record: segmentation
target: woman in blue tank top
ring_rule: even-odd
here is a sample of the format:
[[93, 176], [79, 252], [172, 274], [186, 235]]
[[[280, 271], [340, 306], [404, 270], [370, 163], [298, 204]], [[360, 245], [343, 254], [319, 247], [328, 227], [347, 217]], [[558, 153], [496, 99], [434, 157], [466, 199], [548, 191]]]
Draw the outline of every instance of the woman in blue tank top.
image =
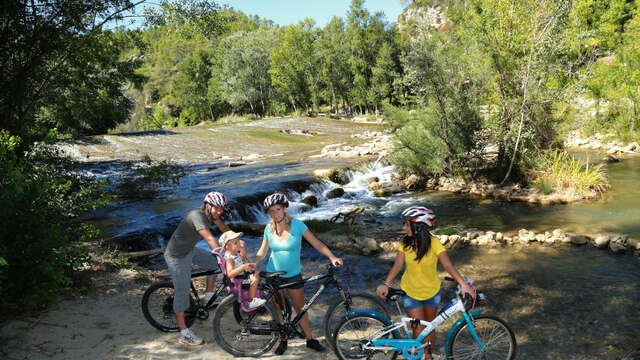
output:
[[[275, 193], [266, 197], [263, 203], [271, 221], [265, 228], [263, 242], [256, 255], [256, 265], [263, 259], [270, 247], [271, 253], [267, 267], [267, 272], [287, 271], [282, 277], [293, 281], [302, 279], [301, 274], [300, 252], [303, 237], [313, 247], [328, 258], [333, 265], [342, 267], [342, 260], [334, 256], [328, 247], [318, 240], [302, 221], [290, 217], [285, 210], [288, 205], [286, 195], [279, 193]], [[312, 337], [308, 315], [306, 314], [300, 319], [300, 324], [307, 340], [307, 347], [317, 351], [323, 351], [324, 347]], [[299, 313], [304, 305], [304, 287], [302, 286], [287, 288], [295, 310]], [[279, 346], [274, 352], [278, 355], [283, 354], [287, 348], [287, 339], [281, 338]], [[281, 294], [283, 297], [285, 292], [281, 290]]]

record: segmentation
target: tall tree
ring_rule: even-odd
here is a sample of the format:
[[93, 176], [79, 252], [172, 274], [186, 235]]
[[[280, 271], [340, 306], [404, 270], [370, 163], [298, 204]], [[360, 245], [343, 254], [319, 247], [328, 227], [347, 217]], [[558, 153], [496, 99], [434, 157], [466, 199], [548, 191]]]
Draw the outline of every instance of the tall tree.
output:
[[312, 19], [306, 19], [296, 25], [287, 26], [279, 31], [279, 38], [278, 47], [273, 50], [270, 56], [271, 63], [269, 72], [274, 85], [290, 102], [295, 112], [298, 105], [308, 108], [312, 104], [317, 109], [319, 85], [317, 60], [314, 54], [314, 45], [318, 37]]
[[222, 46], [224, 52], [221, 75], [222, 87], [226, 99], [236, 110], [240, 110], [248, 106], [253, 114], [262, 116], [266, 114], [275, 96], [269, 74], [270, 54], [277, 44], [277, 35], [272, 30], [260, 30], [252, 33], [240, 32], [236, 33], [224, 39]]
[[[0, 84], [0, 127], [31, 138], [43, 137], [43, 131], [31, 128], [32, 134], [26, 134], [26, 127], [34, 125], [37, 117], [49, 115], [41, 112], [41, 108], [52, 101], [63, 102], [72, 98], [79, 87], [72, 87], [64, 91], [63, 77], [57, 75], [73, 72], [90, 76], [121, 69], [117, 64], [117, 57], [103, 67], [87, 65], [95, 60], [91, 57], [98, 57], [102, 54], [95, 54], [95, 44], [100, 41], [100, 33], [104, 24], [121, 17], [123, 13], [138, 4], [127, 0], [92, 0], [76, 1], [54, 0], [41, 1], [7, 0], [0, 7]], [[109, 111], [110, 103], [104, 103], [101, 108]], [[115, 101], [110, 105], [123, 106]], [[123, 119], [112, 118], [118, 122]], [[98, 64], [105, 63], [98, 60]]]
[[328, 99], [333, 111], [339, 109], [339, 103], [342, 102], [343, 107], [350, 107], [350, 95], [352, 83], [352, 75], [348, 60], [349, 46], [347, 37], [345, 31], [345, 25], [342, 18], [334, 17], [324, 28], [315, 46], [315, 54], [319, 60], [320, 71], [323, 87], [326, 93], [325, 97]]

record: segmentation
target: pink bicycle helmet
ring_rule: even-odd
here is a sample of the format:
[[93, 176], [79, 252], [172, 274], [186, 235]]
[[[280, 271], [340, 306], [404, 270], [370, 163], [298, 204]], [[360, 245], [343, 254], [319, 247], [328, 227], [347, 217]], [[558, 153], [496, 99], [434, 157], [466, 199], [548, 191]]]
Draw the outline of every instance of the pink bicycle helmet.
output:
[[266, 197], [263, 202], [263, 207], [264, 205], [265, 210], [267, 210], [272, 206], [278, 204], [283, 205], [285, 208], [289, 206], [289, 203], [286, 196], [282, 193], [276, 192]]
[[435, 226], [436, 218], [435, 213], [431, 210], [425, 207], [419, 206], [411, 206], [402, 211], [401, 217], [412, 222], [421, 222], [426, 224], [431, 228]]
[[225, 208], [227, 204], [227, 199], [225, 195], [219, 192], [210, 192], [205, 196], [204, 201], [205, 203], [222, 208]]

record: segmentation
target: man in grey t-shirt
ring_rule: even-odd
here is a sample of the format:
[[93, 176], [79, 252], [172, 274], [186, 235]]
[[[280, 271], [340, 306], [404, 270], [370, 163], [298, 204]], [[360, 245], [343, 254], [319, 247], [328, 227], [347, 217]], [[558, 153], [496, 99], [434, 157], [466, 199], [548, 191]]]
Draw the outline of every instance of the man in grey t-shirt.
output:
[[[173, 309], [181, 332], [180, 343], [192, 345], [200, 345], [203, 341], [198, 337], [186, 326], [185, 317], [185, 311], [190, 307], [189, 295], [192, 263], [206, 269], [218, 269], [217, 261], [210, 252], [194, 246], [203, 238], [212, 250], [220, 246], [210, 231], [210, 227], [215, 224], [223, 233], [230, 229], [220, 220], [227, 202], [225, 196], [218, 192], [210, 192], [205, 197], [203, 207], [192, 210], [184, 217], [172, 235], [167, 245], [164, 256], [170, 272], [174, 287], [174, 298]], [[205, 304], [213, 294], [216, 275], [207, 277], [205, 295]]]

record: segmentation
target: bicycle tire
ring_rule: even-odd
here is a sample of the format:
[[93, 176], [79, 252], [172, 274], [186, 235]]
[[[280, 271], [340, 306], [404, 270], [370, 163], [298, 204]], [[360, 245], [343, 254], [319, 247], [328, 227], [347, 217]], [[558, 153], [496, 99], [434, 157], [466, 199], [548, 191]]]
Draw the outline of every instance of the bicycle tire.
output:
[[472, 359], [480, 359], [513, 360], [516, 356], [517, 345], [514, 333], [504, 320], [492, 315], [478, 315], [472, 321], [476, 332], [479, 338], [488, 351], [482, 352], [481, 348], [473, 338], [467, 329], [469, 325], [464, 321], [454, 332], [448, 350], [448, 358], [457, 360]]
[[340, 297], [339, 300], [330, 305], [325, 316], [324, 323], [324, 331], [326, 342], [333, 348], [333, 342], [331, 341], [336, 327], [341, 321], [345, 314], [353, 310], [372, 310], [388, 318], [390, 318], [387, 308], [384, 302], [377, 296], [362, 292], [360, 292], [351, 294], [351, 304], [347, 305], [344, 298]]
[[[382, 351], [366, 350], [361, 347], [367, 342], [366, 337], [388, 325], [388, 322], [381, 318], [370, 314], [360, 314], [348, 317], [344, 317], [335, 330], [334, 336], [331, 342], [334, 352], [340, 360], [353, 359], [396, 359], [398, 355], [398, 351]], [[393, 338], [393, 334], [390, 333], [380, 339]]]
[[[152, 284], [147, 289], [143, 296], [141, 305], [144, 316], [149, 323], [158, 330], [165, 332], [176, 332], [179, 330], [173, 309], [174, 289], [173, 285], [171, 281], [165, 281]], [[194, 322], [196, 318], [195, 312], [185, 312], [185, 322], [189, 328]], [[189, 293], [191, 307], [196, 304], [193, 294]]]
[[[241, 308], [236, 295], [232, 294], [223, 299], [214, 311], [213, 320], [213, 331], [214, 337], [219, 346], [232, 355], [239, 357], [256, 357], [265, 353], [271, 349], [279, 339], [279, 332], [267, 330], [272, 326], [279, 323], [276, 311], [272, 304], [269, 302], [257, 309], [249, 313], [245, 313]], [[263, 334], [258, 334], [248, 330], [251, 329], [261, 328], [265, 329]], [[244, 323], [250, 319], [250, 323]]]

